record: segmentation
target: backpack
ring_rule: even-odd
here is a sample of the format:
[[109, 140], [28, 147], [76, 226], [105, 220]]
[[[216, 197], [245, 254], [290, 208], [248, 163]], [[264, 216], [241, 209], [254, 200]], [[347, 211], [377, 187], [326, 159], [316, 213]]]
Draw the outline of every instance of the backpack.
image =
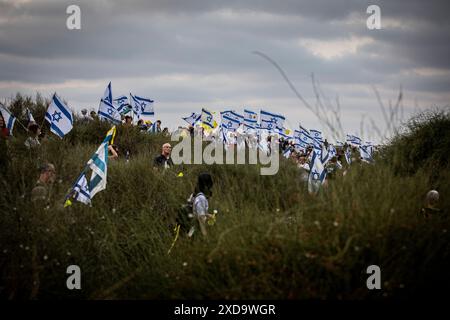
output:
[[191, 194], [190, 196], [184, 204], [179, 208], [178, 213], [176, 220], [177, 224], [179, 224], [181, 230], [187, 233], [194, 224], [195, 220], [194, 217], [193, 206], [195, 198], [194, 194]]

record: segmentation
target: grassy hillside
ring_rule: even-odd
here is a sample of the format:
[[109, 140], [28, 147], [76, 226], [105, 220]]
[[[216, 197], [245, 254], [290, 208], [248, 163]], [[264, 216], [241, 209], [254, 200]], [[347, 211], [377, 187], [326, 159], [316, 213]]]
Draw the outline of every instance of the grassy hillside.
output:
[[[70, 208], [62, 208], [64, 196], [110, 126], [98, 122], [82, 125], [75, 124], [74, 130], [62, 140], [52, 134], [48, 136], [38, 151], [28, 151], [23, 144], [25, 138], [16, 127], [16, 137], [2, 144], [0, 211], [0, 296], [4, 298], [89, 298], [93, 299], [148, 298], [302, 299], [307, 298], [351, 299], [430, 296], [437, 295], [437, 288], [448, 288], [450, 284], [450, 268], [449, 195], [450, 173], [447, 159], [450, 137], [450, 119], [448, 113], [429, 113], [416, 119], [381, 152], [374, 165], [354, 164], [345, 176], [339, 176], [316, 196], [310, 196], [300, 179], [298, 170], [290, 161], [283, 159], [278, 174], [274, 176], [260, 176], [258, 166], [244, 165], [225, 165], [221, 166], [187, 165], [163, 172], [152, 169], [152, 161], [166, 137], [139, 133], [135, 130], [119, 127], [116, 140], [121, 150], [131, 149], [131, 160], [127, 163], [123, 157], [108, 166], [108, 188], [94, 197], [92, 208], [76, 202]], [[193, 189], [197, 175], [203, 171], [211, 172], [215, 183], [209, 208], [218, 210], [217, 224], [209, 228], [208, 239], [180, 237], [171, 254], [167, 254], [173, 238], [170, 222]], [[49, 208], [34, 207], [28, 196], [36, 181], [38, 165], [46, 160], [55, 164], [58, 176], [52, 190], [53, 202]], [[442, 218], [425, 220], [419, 213], [427, 191], [433, 188], [440, 192], [440, 206], [445, 213]], [[66, 267], [72, 264], [80, 266], [82, 273], [82, 290], [69, 291], [66, 287]], [[366, 268], [373, 264], [380, 266], [382, 275], [382, 290], [369, 291], [366, 287]], [[176, 177], [181, 170], [184, 177]]]

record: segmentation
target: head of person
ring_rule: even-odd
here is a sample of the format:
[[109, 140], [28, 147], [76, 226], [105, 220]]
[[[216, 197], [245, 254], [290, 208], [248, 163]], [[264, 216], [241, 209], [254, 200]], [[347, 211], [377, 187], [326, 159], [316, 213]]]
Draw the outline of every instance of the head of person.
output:
[[31, 136], [37, 137], [41, 132], [38, 124], [37, 124], [33, 122], [28, 126], [28, 130]]
[[42, 182], [46, 184], [50, 184], [54, 182], [56, 178], [56, 172], [55, 167], [54, 165], [50, 163], [45, 163], [47, 164], [43, 164], [40, 168], [40, 173], [39, 180]]
[[299, 163], [301, 164], [305, 164], [306, 162], [306, 157], [305, 155], [301, 155], [298, 159]]
[[431, 190], [427, 193], [426, 198], [426, 207], [431, 208], [436, 208], [438, 205], [439, 199], [439, 195], [438, 191], [434, 190]]
[[131, 124], [132, 122], [132, 117], [127, 115], [126, 117], [125, 115], [125, 123], [127, 124]]
[[156, 122], [157, 127], [160, 127], [161, 126], [161, 122], [162, 121], [158, 120]]
[[143, 119], [139, 119], [137, 123], [138, 126], [142, 126], [144, 124], [144, 120]]
[[96, 116], [96, 113], [93, 109], [90, 113], [91, 116], [94, 117]]
[[212, 191], [213, 183], [212, 176], [208, 173], [202, 173], [200, 174], [199, 174], [196, 187], [195, 192], [196, 193], [202, 192], [205, 196], [210, 197], [212, 196]]
[[172, 148], [170, 144], [169, 143], [165, 143], [164, 145], [163, 143], [162, 150], [162, 155], [166, 157], [167, 158], [169, 158], [171, 154]]
[[82, 109], [81, 112], [83, 116], [86, 116], [87, 114], [87, 109]]
[[163, 131], [161, 132], [165, 133], [168, 133], [168, 127], [164, 127]]

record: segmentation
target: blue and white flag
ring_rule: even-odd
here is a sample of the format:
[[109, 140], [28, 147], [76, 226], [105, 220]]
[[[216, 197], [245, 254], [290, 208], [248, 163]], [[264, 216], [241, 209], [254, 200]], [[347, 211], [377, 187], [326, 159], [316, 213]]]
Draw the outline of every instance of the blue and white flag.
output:
[[120, 124], [121, 122], [121, 116], [114, 106], [110, 103], [109, 102], [102, 99], [100, 102], [98, 113], [99, 118], [104, 119], [111, 122], [115, 124]]
[[334, 145], [330, 144], [329, 143], [328, 149], [329, 155], [330, 153], [330, 158], [337, 156], [337, 151]]
[[222, 114], [222, 124], [221, 122], [222, 128], [223, 128], [229, 131], [235, 131], [239, 128], [240, 124], [240, 121], [227, 115]]
[[132, 105], [134, 113], [139, 117], [142, 116], [152, 116], [154, 115], [154, 111], [153, 106], [154, 100], [147, 98], [137, 96], [133, 96], [130, 92], [130, 95], [132, 99]]
[[300, 140], [296, 140], [295, 145], [294, 143], [294, 147], [297, 151], [306, 152], [308, 146], [309, 145]]
[[273, 120], [260, 119], [260, 129], [266, 129], [270, 131], [270, 132], [274, 130], [276, 127], [276, 122], [271, 121]]
[[320, 156], [317, 154], [315, 150], [313, 150], [310, 165], [311, 169], [308, 180], [308, 189], [309, 193], [315, 194], [319, 191], [320, 187], [324, 182], [326, 177], [327, 172], [321, 160], [320, 161]]
[[91, 203], [91, 196], [87, 179], [85, 173], [83, 173], [77, 180], [73, 189], [76, 192], [74, 196], [74, 199], [87, 205]]
[[128, 99], [128, 97], [124, 95], [123, 95], [119, 97], [115, 99], [114, 99], [112, 104], [116, 109], [119, 113], [125, 113], [125, 112], [127, 108], [125, 107], [129, 106]]
[[201, 114], [200, 114], [193, 112], [190, 116], [186, 117], [181, 118], [193, 127], [201, 118]]
[[321, 143], [323, 142], [322, 137], [322, 132], [318, 130], [312, 129], [310, 129], [309, 132], [311, 137], [317, 141]]
[[106, 188], [107, 180], [107, 174], [108, 152], [108, 142], [103, 142], [92, 157], [87, 164], [92, 171], [92, 175], [91, 176], [89, 185], [90, 195], [91, 199], [99, 192]]
[[50, 126], [50, 131], [62, 138], [69, 132], [70, 132], [73, 127], [73, 119], [72, 112], [68, 108], [56, 94], [54, 94], [51, 102], [49, 106], [45, 115], [45, 119], [49, 122]]
[[313, 139], [310, 135], [308, 131], [304, 130], [300, 130], [299, 139], [299, 141], [301, 141], [309, 145], [315, 145], [316, 143], [315, 139]]
[[373, 147], [370, 145], [360, 145], [359, 148], [361, 159], [362, 160], [366, 162], [373, 162]]
[[5, 125], [8, 130], [10, 135], [12, 135], [13, 130], [16, 119], [1, 103], [0, 107], [0, 111], [1, 115], [3, 118]]
[[271, 113], [263, 110], [261, 110], [260, 113], [260, 120], [261, 128], [263, 128], [263, 124], [266, 125], [269, 123], [275, 123], [274, 127], [272, 124], [272, 127], [281, 128], [283, 128], [284, 124], [285, 118], [283, 115]]
[[256, 129], [257, 121], [257, 113], [247, 109], [244, 109], [244, 125], [246, 128], [255, 129]]
[[209, 111], [203, 108], [202, 109], [201, 120], [203, 125], [209, 128], [213, 129], [214, 127], [214, 119], [213, 114]]
[[226, 115], [228, 117], [234, 119], [234, 120], [239, 122], [239, 124], [243, 123], [244, 119], [244, 116], [241, 115], [234, 111], [225, 111], [220, 113], [222, 117], [223, 116]]
[[288, 131], [287, 129], [283, 127], [284, 128], [276, 128], [275, 130], [275, 134], [276, 134], [280, 137], [278, 138], [283, 138], [285, 140], [292, 140], [290, 139], [294, 138], [285, 132], [289, 132]]
[[105, 90], [105, 91], [102, 98], [101, 99], [110, 103], [111, 104], [113, 104], [112, 91], [111, 86], [111, 82], [110, 82]]
[[36, 122], [30, 110], [28, 109], [30, 108], [26, 108], [26, 114], [28, 121], [28, 123], [35, 122], [36, 124]]
[[346, 137], [346, 142], [352, 145], [359, 146], [362, 144], [362, 139], [356, 136], [347, 134]]
[[349, 164], [347, 165], [350, 165], [352, 161], [351, 153], [351, 149], [348, 145], [345, 151], [344, 150], [344, 155], [347, 163]]
[[335, 145], [329, 144], [327, 149], [324, 144], [322, 144], [321, 153], [321, 160], [324, 166], [325, 165], [331, 160], [331, 159], [337, 155], [337, 152], [334, 146]]

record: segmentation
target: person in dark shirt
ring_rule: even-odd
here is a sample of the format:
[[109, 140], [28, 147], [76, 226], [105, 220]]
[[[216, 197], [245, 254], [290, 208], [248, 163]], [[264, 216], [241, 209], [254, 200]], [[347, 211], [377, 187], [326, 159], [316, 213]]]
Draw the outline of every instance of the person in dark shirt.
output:
[[173, 162], [171, 158], [170, 157], [172, 148], [170, 144], [169, 143], [165, 143], [162, 147], [162, 151], [161, 155], [160, 155], [154, 159], [154, 167], [162, 167], [165, 169], [169, 168], [173, 166]]

